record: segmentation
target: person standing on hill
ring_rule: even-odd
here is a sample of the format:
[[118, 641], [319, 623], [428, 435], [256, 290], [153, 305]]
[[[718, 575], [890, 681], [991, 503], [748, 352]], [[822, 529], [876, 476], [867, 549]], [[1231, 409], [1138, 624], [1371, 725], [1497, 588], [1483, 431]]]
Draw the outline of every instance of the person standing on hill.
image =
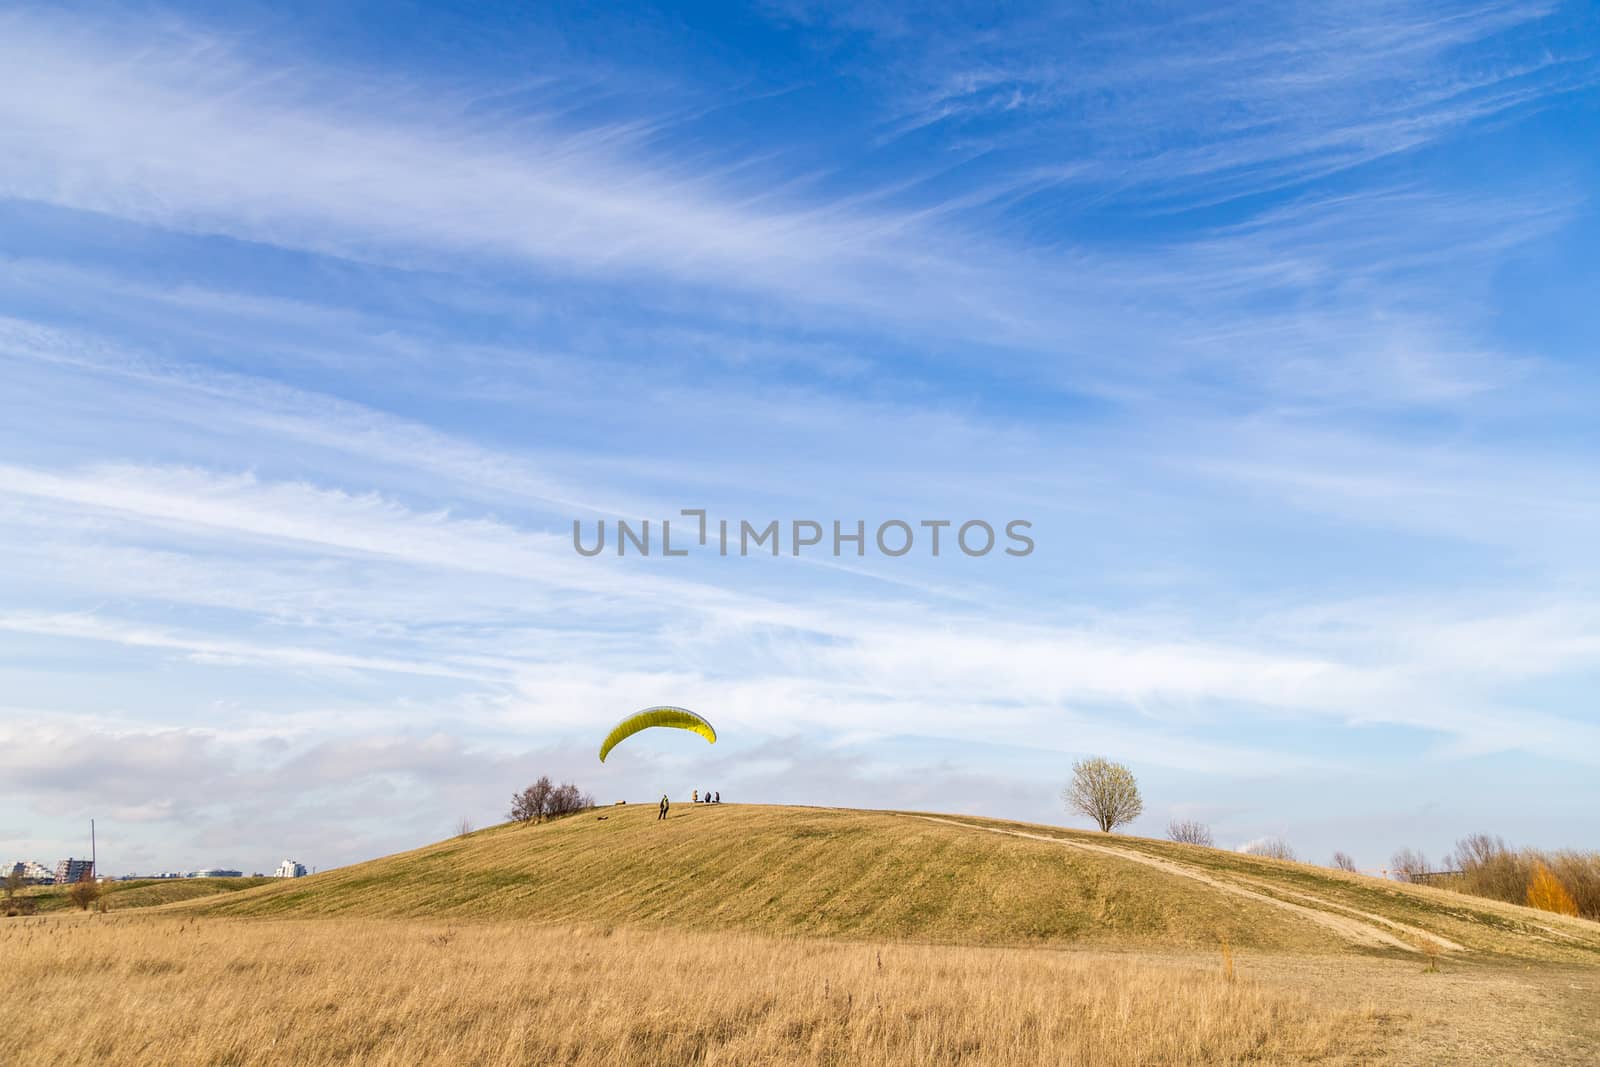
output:
[[692, 803], [698, 803], [699, 799], [699, 790], [692, 790]]
[[660, 802], [659, 808], [658, 821], [662, 820], [667, 818], [670, 805], [668, 797], [665, 793]]

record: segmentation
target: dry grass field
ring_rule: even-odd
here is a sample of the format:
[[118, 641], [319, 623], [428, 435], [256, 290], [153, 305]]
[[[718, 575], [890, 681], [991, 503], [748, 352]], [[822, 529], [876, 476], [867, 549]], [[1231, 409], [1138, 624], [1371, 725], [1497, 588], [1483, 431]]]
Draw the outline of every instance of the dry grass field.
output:
[[543, 825], [495, 827], [414, 851], [305, 878], [145, 908], [113, 896], [109, 912], [0, 920], [0, 948], [9, 990], [0, 1000], [0, 1031], [19, 1062], [168, 1064], [411, 1063], [734, 1064], [1597, 1063], [1600, 1052], [1600, 924], [1459, 895], [1191, 846], [962, 817], [727, 805], [690, 808], [659, 824], [652, 808], [601, 809]]
[[618, 930], [610, 932], [478, 923], [453, 925], [378, 920], [260, 921], [135, 918], [130, 915], [25, 921], [0, 927], [0, 946], [12, 992], [0, 1002], [0, 1033], [36, 1063], [282, 1064], [331, 1062], [404, 1065], [424, 1063], [650, 1065], [694, 1064], [1191, 1063], [1316, 1060], [1371, 1053], [1382, 1016], [1367, 1007], [1335, 1008], [1206, 969], [1053, 952], [908, 945], [850, 945], [740, 934]]

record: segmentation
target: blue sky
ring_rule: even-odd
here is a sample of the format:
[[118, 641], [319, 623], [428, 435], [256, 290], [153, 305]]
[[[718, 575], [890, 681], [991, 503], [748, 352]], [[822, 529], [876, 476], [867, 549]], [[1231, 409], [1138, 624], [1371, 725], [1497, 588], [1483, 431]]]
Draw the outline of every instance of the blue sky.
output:
[[[1073, 758], [1098, 753], [1130, 763], [1146, 791], [1141, 833], [1200, 817], [1228, 847], [1278, 834], [1315, 862], [1342, 848], [1373, 869], [1404, 844], [1438, 857], [1461, 834], [1486, 829], [1523, 844], [1594, 846], [1600, 758], [1600, 516], [1597, 339], [1600, 28], [1591, 9], [1563, 4], [1133, 5], [1086, 9], [774, 4], [737, 10], [277, 4], [0, 7], [0, 859], [79, 854], [94, 816], [109, 870], [344, 863], [441, 837], [462, 814], [483, 825], [536, 773], [573, 777], [605, 801], [716, 787], [729, 799], [932, 808], [1068, 822], [1057, 797]], [[1028, 557], [579, 558], [571, 522], [672, 517], [695, 506], [732, 520], [1028, 519], [1037, 547]], [[600, 767], [592, 752], [613, 720], [657, 701], [701, 709], [724, 739], [640, 738]]]

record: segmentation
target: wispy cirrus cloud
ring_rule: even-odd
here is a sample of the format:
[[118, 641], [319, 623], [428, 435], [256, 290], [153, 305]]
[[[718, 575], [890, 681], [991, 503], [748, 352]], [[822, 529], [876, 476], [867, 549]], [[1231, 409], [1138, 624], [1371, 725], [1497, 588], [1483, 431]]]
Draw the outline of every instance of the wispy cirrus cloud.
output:
[[[1504, 685], [1580, 666], [1599, 651], [1592, 618], [1579, 614], [1435, 618], [1397, 626], [1381, 621], [1393, 605], [1336, 618], [1344, 633], [1360, 638], [1332, 657], [1326, 629], [1301, 628], [1296, 641], [1254, 632], [1123, 625], [1125, 631], [999, 622], [974, 615], [971, 630], [952, 636], [949, 610], [935, 624], [922, 623], [919, 602], [883, 599], [842, 610], [834, 596], [790, 590], [781, 598], [729, 592], [693, 579], [647, 577], [621, 568], [563, 566], [512, 528], [466, 516], [420, 515], [305, 487], [125, 468], [45, 478], [6, 468], [0, 483], [6, 491], [119, 515], [132, 542], [146, 525], [244, 550], [279, 541], [298, 551], [378, 559], [391, 568], [387, 582], [407, 584], [410, 570], [456, 570], [498, 576], [504, 583], [502, 604], [450, 605], [424, 599], [415, 603], [419, 623], [366, 634], [370, 652], [327, 651], [278, 637], [226, 640], [89, 614], [0, 616], [0, 629], [46, 637], [101, 641], [165, 650], [210, 663], [431, 675], [495, 685], [509, 693], [548, 694], [578, 671], [600, 673], [648, 669], [675, 676], [674, 688], [704, 691], [730, 715], [756, 727], [772, 706], [796, 706], [799, 716], [833, 727], [870, 724], [887, 730], [910, 715], [949, 734], [992, 730], [996, 721], [1035, 722], [1045, 710], [1129, 705], [1161, 722], [1205, 720], [1218, 705], [1265, 715], [1404, 724], [1464, 738], [1477, 747], [1564, 751], [1582, 724], [1497, 705], [1479, 695], [1484, 679]], [[563, 606], [569, 625], [602, 632], [605, 616], [625, 616], [634, 635], [626, 642], [562, 643], [557, 657], [507, 612], [513, 604]], [[568, 688], [565, 712], [598, 724], [639, 678], [584, 693]], [[1498, 631], [1503, 663], [1487, 664], [1463, 688], [1463, 641], [1479, 642]], [[157, 602], [216, 603], [206, 595], [190, 598], [181, 559], [168, 585], [143, 588]], [[332, 609], [321, 593], [349, 579], [326, 567], [302, 618], [326, 617]], [[733, 639], [743, 645], [740, 682], [719, 680], [730, 667], [724, 647]], [[86, 584], [107, 594], [138, 588], [91, 572]], [[371, 578], [360, 572], [343, 596], [359, 599]], [[1441, 628], [1455, 637], [1420, 643], [1417, 635]], [[603, 593], [605, 599], [585, 606], [573, 594]], [[272, 563], [256, 554], [254, 566], [270, 574]], [[282, 606], [287, 589], [261, 599]], [[295, 616], [277, 610], [279, 628]], [[1514, 633], [1528, 649], [1513, 650]]]
[[[1422, 2], [1345, 5], [1338, 12], [1304, 5], [1222, 4], [1201, 12], [1047, 11], [1001, 16], [991, 32], [974, 34], [933, 23], [910, 35], [901, 23], [864, 21], [822, 4], [787, 13], [808, 25], [829, 25], [872, 42], [878, 63], [862, 68], [862, 76], [890, 82], [894, 102], [887, 125], [893, 135], [932, 131], [957, 144], [1017, 155], [1014, 170], [1038, 190], [1064, 184], [1098, 188], [1099, 195], [1178, 208], [1247, 196], [1306, 181], [1436, 143], [1478, 121], [1521, 110], [1591, 87], [1600, 73], [1593, 48], [1551, 45], [1550, 29], [1582, 21], [1582, 15], [1558, 3], [1485, 3], [1463, 7]], [[1462, 52], [1491, 41], [1502, 45], [1495, 62], [1465, 65]]]
[[[772, 79], [729, 93], [725, 70], [617, 65], [606, 87], [541, 39], [536, 70], [405, 62], [384, 51], [315, 54], [224, 13], [144, 19], [78, 10], [0, 15], [0, 539], [9, 566], [0, 588], [0, 794], [56, 829], [14, 840], [67, 845], [66, 818], [116, 810], [130, 848], [217, 849], [247, 834], [258, 848], [350, 859], [440, 834], [458, 810], [494, 818], [497, 794], [536, 767], [617, 792], [708, 773], [755, 798], [972, 806], [1048, 818], [1060, 769], [1088, 750], [1134, 761], [1156, 806], [1218, 812], [1233, 839], [1280, 827], [1287, 799], [1330, 788], [1468, 808], [1495, 774], [1579, 778], [1600, 748], [1584, 693], [1597, 659], [1588, 415], [1596, 384], [1536, 328], [1507, 328], [1516, 280], [1591, 216], [1582, 153], [1547, 151], [1527, 176], [1485, 172], [1483, 157], [1520, 158], [1540, 120], [1596, 74], [1568, 7], [1490, 3], [1447, 11], [1424, 5], [1006, 14], [981, 29], [888, 9], [793, 13], [712, 59], [761, 43]], [[578, 560], [566, 540], [571, 519], [663, 517], [689, 505], [749, 518], [1030, 517], [1041, 549], [1017, 568], [953, 560]], [[729, 743], [596, 769], [588, 737], [629, 707], [669, 698], [713, 711]], [[438, 39], [432, 12], [397, 13], [396, 38]], [[284, 775], [307, 786], [294, 803], [265, 799]], [[1372, 806], [1339, 825], [1378, 826]]]
[[[855, 195], [775, 193], [759, 174], [731, 177], [712, 163], [690, 171], [647, 142], [543, 115], [488, 126], [447, 94], [401, 91], [355, 76], [301, 67], [292, 81], [235, 54], [222, 39], [157, 36], [132, 53], [106, 37], [47, 17], [12, 14], [1, 50], [14, 82], [0, 161], [0, 187], [9, 195], [198, 233], [215, 234], [363, 261], [442, 268], [467, 260], [508, 263], [604, 285], [662, 284], [673, 288], [641, 299], [679, 303], [719, 294], [772, 304], [785, 316], [826, 314], [825, 322], [932, 337], [951, 332], [1024, 364], [1074, 368], [1075, 386], [1118, 394], [1151, 387], [1125, 353], [1173, 350], [1193, 322], [1163, 324], [1161, 309], [1204, 298], [1214, 330], [1231, 323], [1235, 347], [1276, 345], [1270, 333], [1247, 337], [1240, 329], [1270, 293], [1292, 298], [1316, 289], [1330, 270], [1372, 275], [1419, 268], [1395, 247], [1358, 248], [1358, 229], [1426, 218], [1430, 236], [1413, 244], [1438, 257], [1493, 241], [1506, 248], [1560, 211], [1545, 188], [1530, 194], [1527, 211], [1487, 222], [1469, 201], [1413, 192], [1410, 203], [1382, 193], [1302, 204], [1292, 226], [1281, 209], [1250, 223], [1137, 254], [1084, 245], [1068, 255], [1025, 239], [996, 239], [993, 214], [961, 209], [973, 190], [875, 203]], [[1486, 27], [1526, 22], [1536, 14], [1482, 18]], [[1266, 91], [1264, 74], [1237, 89], [1244, 96]], [[1320, 387], [1309, 377], [1282, 380], [1283, 389]], [[1345, 302], [1326, 305], [1340, 322], [1355, 314]], [[1181, 167], [1168, 177], [1195, 187]], [[1329, 124], [1314, 113], [1303, 121], [1320, 129]], [[1405, 377], [1385, 384], [1405, 395]]]

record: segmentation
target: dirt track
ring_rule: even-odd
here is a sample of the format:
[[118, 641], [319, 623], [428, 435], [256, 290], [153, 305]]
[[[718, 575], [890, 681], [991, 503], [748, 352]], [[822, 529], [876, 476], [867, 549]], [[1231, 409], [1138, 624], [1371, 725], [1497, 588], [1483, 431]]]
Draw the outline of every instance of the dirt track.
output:
[[954, 819], [918, 815], [913, 817], [968, 829], [1035, 840], [1075, 849], [1100, 853], [1152, 867], [1173, 875], [1198, 881], [1223, 892], [1261, 902], [1298, 915], [1322, 926], [1355, 944], [1373, 947], [1396, 948], [1410, 952], [1421, 952], [1420, 941], [1432, 942], [1442, 952], [1460, 953], [1465, 951], [1461, 945], [1431, 933], [1301, 892], [1292, 893], [1304, 904], [1283, 899], [1184, 864], [1109, 845], [1093, 844], [1022, 831], [975, 825]]

